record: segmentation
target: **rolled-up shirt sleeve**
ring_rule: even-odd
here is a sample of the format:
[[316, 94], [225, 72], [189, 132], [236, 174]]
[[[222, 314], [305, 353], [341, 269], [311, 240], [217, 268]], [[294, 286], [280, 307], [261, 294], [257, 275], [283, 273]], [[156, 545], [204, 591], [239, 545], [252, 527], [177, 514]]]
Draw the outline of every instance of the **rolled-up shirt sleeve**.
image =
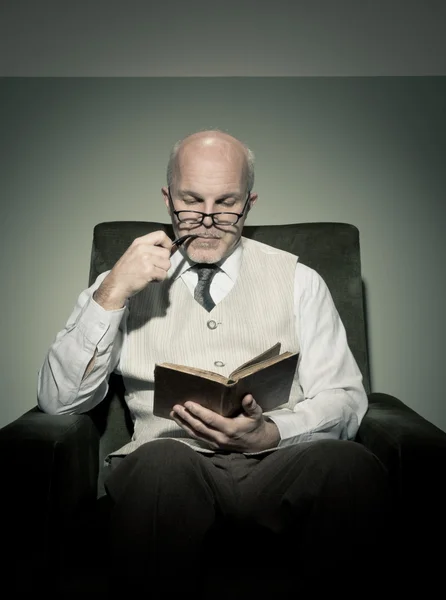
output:
[[[38, 376], [37, 402], [39, 407], [45, 412], [52, 414], [70, 414], [86, 412], [101, 402], [108, 391], [108, 378], [119, 362], [123, 339], [123, 330], [128, 309], [126, 304], [122, 309], [107, 311], [94, 301], [92, 296], [109, 271], [100, 274], [92, 285], [80, 294], [73, 310], [63, 330], [59, 332], [48, 350]], [[92, 370], [84, 377], [88, 365], [94, 357], [94, 362]]]
[[363, 385], [362, 375], [349, 347], [345, 329], [328, 288], [321, 276], [314, 270], [298, 262], [295, 277], [295, 319], [297, 335], [300, 343], [300, 353], [297, 370], [302, 396], [293, 409], [281, 409], [267, 413], [268, 418], [275, 422], [279, 430], [281, 438], [279, 447], [301, 442], [327, 438], [338, 439], [354, 439], [361, 421], [367, 410], [368, 400]]

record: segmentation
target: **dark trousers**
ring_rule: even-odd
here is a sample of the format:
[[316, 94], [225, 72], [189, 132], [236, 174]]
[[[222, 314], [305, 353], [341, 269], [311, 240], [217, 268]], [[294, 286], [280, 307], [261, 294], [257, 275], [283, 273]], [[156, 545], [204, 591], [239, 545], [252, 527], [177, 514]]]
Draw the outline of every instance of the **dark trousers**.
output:
[[346, 581], [360, 580], [378, 557], [380, 564], [393, 539], [389, 519], [391, 503], [386, 470], [378, 459], [362, 445], [351, 441], [324, 440], [298, 444], [261, 455], [248, 457], [238, 453], [219, 452], [212, 455], [202, 454], [176, 440], [158, 440], [143, 445], [115, 465], [105, 484], [112, 506], [110, 528], [114, 576], [130, 590], [138, 591], [155, 586], [158, 579], [162, 588], [175, 582], [195, 580], [214, 566], [224, 575], [228, 570], [234, 575], [255, 571], [262, 576], [277, 574], [282, 584], [284, 577], [295, 577], [297, 590], [305, 578], [314, 586], [316, 576], [323, 585], [332, 576]]

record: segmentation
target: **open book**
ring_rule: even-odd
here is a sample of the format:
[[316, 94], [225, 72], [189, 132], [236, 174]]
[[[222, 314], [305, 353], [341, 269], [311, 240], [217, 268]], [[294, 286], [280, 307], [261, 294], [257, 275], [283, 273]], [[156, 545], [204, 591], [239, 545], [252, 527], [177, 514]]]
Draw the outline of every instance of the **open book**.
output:
[[226, 417], [234, 416], [241, 411], [241, 399], [250, 392], [265, 413], [288, 401], [297, 365], [298, 353], [288, 352], [280, 353], [281, 344], [277, 343], [269, 349], [240, 366], [227, 377], [214, 372], [177, 364], [165, 363], [155, 365], [154, 394], [154, 415], [170, 419], [170, 412], [175, 404], [183, 404], [189, 400], [193, 401]]

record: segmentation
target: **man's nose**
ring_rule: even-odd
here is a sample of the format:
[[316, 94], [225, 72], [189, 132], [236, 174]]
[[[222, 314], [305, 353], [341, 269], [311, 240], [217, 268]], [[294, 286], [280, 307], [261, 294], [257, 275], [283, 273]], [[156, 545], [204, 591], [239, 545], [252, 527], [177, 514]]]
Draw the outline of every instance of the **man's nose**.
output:
[[205, 216], [203, 220], [203, 224], [207, 227], [211, 227], [213, 224], [213, 220], [211, 216]]

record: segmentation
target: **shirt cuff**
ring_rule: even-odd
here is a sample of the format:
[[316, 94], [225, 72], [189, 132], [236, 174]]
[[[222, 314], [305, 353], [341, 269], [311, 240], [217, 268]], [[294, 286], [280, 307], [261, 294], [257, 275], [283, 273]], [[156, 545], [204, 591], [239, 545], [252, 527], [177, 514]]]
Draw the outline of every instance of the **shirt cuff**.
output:
[[77, 325], [84, 336], [92, 345], [97, 346], [99, 351], [108, 347], [114, 341], [123, 317], [127, 309], [127, 302], [123, 308], [115, 310], [106, 310], [101, 306], [91, 297], [85, 305], [79, 317]]
[[308, 431], [304, 432], [299, 432], [295, 422], [297, 415], [292, 411], [288, 409], [279, 409], [281, 410], [271, 411], [265, 414], [265, 418], [269, 419], [275, 423], [279, 431], [280, 437], [280, 441], [277, 447], [279, 448], [296, 444], [301, 442], [312, 441], [312, 432]]

